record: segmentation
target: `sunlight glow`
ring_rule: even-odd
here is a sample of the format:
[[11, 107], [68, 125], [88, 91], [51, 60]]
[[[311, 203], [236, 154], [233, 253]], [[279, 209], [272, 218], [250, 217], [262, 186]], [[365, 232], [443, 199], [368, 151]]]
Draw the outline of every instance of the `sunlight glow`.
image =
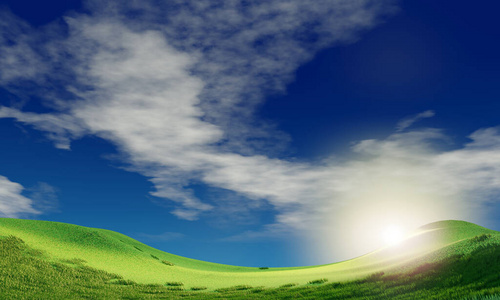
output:
[[[319, 228], [307, 237], [311, 239], [309, 251], [314, 254], [314, 262], [319, 264], [350, 259], [387, 247], [398, 248], [406, 247], [404, 241], [416, 230], [421, 226], [440, 220], [463, 219], [471, 220], [476, 218], [466, 206], [457, 205], [457, 195], [439, 187], [439, 174], [426, 171], [418, 164], [411, 160], [388, 157], [384, 157], [371, 161], [367, 160], [357, 165], [352, 166], [351, 174], [340, 179], [343, 189], [333, 190], [331, 196], [335, 201], [331, 202], [332, 206], [325, 205], [325, 215], [334, 214], [335, 217], [318, 218], [317, 223], [311, 222]], [[416, 151], [415, 156], [423, 155]]]
[[390, 246], [391, 245], [396, 245], [400, 243], [403, 239], [404, 237], [403, 230], [399, 227], [394, 225], [390, 225], [392, 226], [387, 227], [383, 233], [382, 232], [382, 236], [386, 244]]

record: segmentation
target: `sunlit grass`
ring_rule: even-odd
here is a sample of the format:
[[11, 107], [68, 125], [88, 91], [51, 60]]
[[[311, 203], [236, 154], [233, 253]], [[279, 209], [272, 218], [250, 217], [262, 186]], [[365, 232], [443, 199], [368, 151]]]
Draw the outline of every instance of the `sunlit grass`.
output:
[[325, 298], [332, 299], [441, 299], [488, 300], [497, 299], [500, 292], [500, 243], [472, 240], [465, 241], [475, 249], [466, 255], [453, 255], [432, 263], [413, 267], [402, 273], [387, 273], [380, 272], [356, 281], [326, 283], [321, 279], [322, 284], [298, 286], [292, 283], [277, 288], [254, 287], [249, 285], [240, 285], [218, 289], [214, 292], [207, 292], [205, 287], [193, 287], [191, 291], [183, 289], [183, 282], [168, 282], [163, 285], [147, 284], [139, 284], [115, 274], [77, 264], [54, 263], [46, 260], [44, 254], [27, 246], [21, 239], [11, 236], [0, 239], [0, 295], [6, 299], [70, 299], [81, 298], [104, 299], [150, 298], [159, 299], [286, 299], [294, 298], [317, 299]]
[[[466, 222], [447, 222], [435, 225], [446, 227], [452, 237], [445, 237], [446, 242], [456, 241], [402, 265], [391, 265], [374, 268], [367, 266], [365, 274], [351, 280], [336, 280], [329, 273], [343, 263], [307, 268], [273, 269], [246, 268], [245, 272], [237, 272], [229, 266], [221, 265], [222, 271], [207, 271], [202, 269], [217, 264], [201, 263], [200, 270], [218, 284], [201, 284], [197, 278], [186, 277], [187, 272], [182, 273], [184, 260], [192, 266], [197, 262], [159, 251], [119, 234], [108, 231], [75, 226], [64, 227], [63, 233], [49, 231], [61, 229], [57, 226], [48, 227], [34, 226], [40, 221], [30, 221], [31, 230], [21, 227], [16, 230], [24, 234], [22, 238], [15, 236], [5, 237], [6, 228], [4, 219], [0, 219], [0, 250], [0, 295], [6, 299], [50, 299], [86, 298], [99, 299], [133, 298], [242, 299], [288, 299], [292, 298], [315, 299], [327, 297], [331, 299], [379, 299], [383, 298], [398, 299], [458, 299], [466, 297], [485, 297], [469, 299], [494, 299], [500, 292], [500, 234]], [[168, 276], [158, 272], [156, 281], [141, 282], [121, 273], [100, 269], [88, 264], [94, 258], [73, 252], [71, 258], [65, 251], [59, 256], [33, 245], [23, 238], [37, 239], [36, 232], [46, 230], [45, 237], [38, 239], [38, 245], [45, 240], [47, 247], [65, 238], [63, 234], [71, 233], [73, 229], [90, 240], [89, 242], [71, 237], [66, 240], [73, 240], [77, 248], [86, 246], [94, 249], [94, 255], [106, 255], [110, 252], [123, 258], [127, 255], [134, 259], [158, 265]], [[279, 285], [256, 284], [252, 276], [245, 277], [240, 274], [253, 274], [263, 276], [270, 273], [276, 277], [281, 276]], [[122, 262], [123, 269], [130, 268], [129, 262], [125, 258]], [[19, 220], [9, 223], [12, 228], [26, 220]], [[241, 276], [235, 281], [225, 280], [232, 276]], [[176, 261], [173, 266], [161, 261]], [[298, 271], [306, 274], [297, 275]]]

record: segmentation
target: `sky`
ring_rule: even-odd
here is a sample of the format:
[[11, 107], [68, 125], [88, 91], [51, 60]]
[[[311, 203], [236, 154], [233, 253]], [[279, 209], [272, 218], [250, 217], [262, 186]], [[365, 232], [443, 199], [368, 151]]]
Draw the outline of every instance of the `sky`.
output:
[[496, 16], [500, 3], [432, 0], [336, 0], [210, 1], [206, 0], [82, 1], [0, 0], [0, 217], [56, 221], [117, 231], [166, 252], [218, 263], [259, 267], [297, 266], [329, 263], [353, 258], [384, 246], [383, 231], [395, 227], [408, 232], [433, 221], [459, 219], [500, 231], [500, 22]]

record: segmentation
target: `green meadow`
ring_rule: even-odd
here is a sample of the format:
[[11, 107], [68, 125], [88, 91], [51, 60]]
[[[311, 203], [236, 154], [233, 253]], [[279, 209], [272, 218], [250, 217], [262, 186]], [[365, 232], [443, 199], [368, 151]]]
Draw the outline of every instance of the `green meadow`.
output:
[[5, 299], [168, 299], [186, 298], [190, 299], [289, 299], [293, 298], [314, 299], [384, 299], [498, 299], [500, 294], [500, 233], [464, 221], [445, 221], [433, 223], [421, 228], [400, 244], [385, 248], [351, 260], [327, 265], [286, 268], [255, 268], [224, 265], [195, 260], [171, 254], [155, 249], [117, 232], [54, 222], [0, 218], [0, 298]]

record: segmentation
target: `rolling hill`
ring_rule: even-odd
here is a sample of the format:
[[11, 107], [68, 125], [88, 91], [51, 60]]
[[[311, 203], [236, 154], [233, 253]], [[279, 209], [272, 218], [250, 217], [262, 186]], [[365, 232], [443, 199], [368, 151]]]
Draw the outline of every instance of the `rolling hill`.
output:
[[[384, 248], [351, 260], [319, 266], [262, 269], [218, 264], [191, 259], [171, 254], [155, 249], [117, 232], [56, 222], [0, 218], [0, 237], [26, 246], [12, 246], [12, 249], [33, 249], [22, 253], [37, 253], [34, 262], [70, 272], [71, 268], [102, 273], [103, 282], [120, 282], [124, 284], [131, 283], [146, 286], [168, 286], [172, 289], [213, 291], [238, 287], [243, 290], [247, 287], [277, 288], [281, 287], [306, 286], [328, 282], [352, 282], [375, 277], [379, 280], [405, 274], [412, 276], [423, 266], [436, 266], [448, 259], [470, 255], [487, 246], [500, 247], [500, 233], [474, 224], [462, 221], [443, 221], [430, 224], [420, 228], [400, 244]], [[8, 271], [4, 270], [3, 277], [9, 277]], [[5, 256], [10, 253], [5, 246]], [[76, 274], [76, 278], [83, 276]]]

